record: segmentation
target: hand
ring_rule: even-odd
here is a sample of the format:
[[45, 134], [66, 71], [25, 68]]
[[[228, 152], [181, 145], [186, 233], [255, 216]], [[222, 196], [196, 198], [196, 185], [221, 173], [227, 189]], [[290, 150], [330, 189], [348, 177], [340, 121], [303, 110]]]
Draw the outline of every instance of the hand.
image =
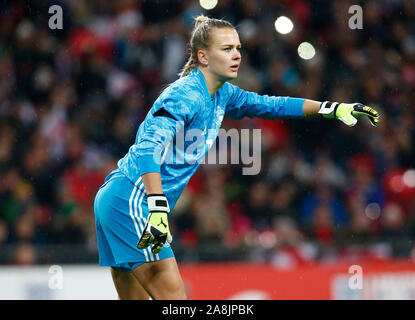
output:
[[162, 249], [166, 241], [171, 244], [172, 238], [169, 228], [168, 221], [168, 217], [169, 209], [168, 202], [166, 198], [163, 194], [159, 195], [150, 194], [147, 198], [148, 200], [148, 206], [150, 213], [147, 223], [145, 227], [142, 235], [137, 245], [137, 249], [144, 249], [153, 244], [152, 250], [151, 251], [156, 254]]
[[357, 119], [363, 115], [367, 116], [373, 126], [377, 126], [379, 122], [379, 113], [372, 108], [364, 105], [360, 103], [349, 103], [351, 104], [332, 102], [326, 101], [321, 104], [320, 109], [318, 113], [323, 115], [323, 117], [330, 118], [337, 118], [350, 127], [355, 125], [357, 123]]

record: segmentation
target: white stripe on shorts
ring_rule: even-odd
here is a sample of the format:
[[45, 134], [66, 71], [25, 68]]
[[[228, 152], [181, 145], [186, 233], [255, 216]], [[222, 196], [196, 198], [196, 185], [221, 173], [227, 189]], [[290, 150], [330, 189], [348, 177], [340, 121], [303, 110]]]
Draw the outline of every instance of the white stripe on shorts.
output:
[[[140, 195], [139, 197], [136, 197], [135, 202], [134, 208], [135, 212], [135, 218], [138, 220], [143, 232], [146, 225], [146, 220], [145, 222], [143, 217], [141, 205], [145, 195], [143, 187], [144, 187], [144, 184], [142, 184], [139, 189]], [[146, 251], [147, 251], [149, 255], [151, 261], [154, 261], [154, 257], [152, 252], [151, 251], [150, 247], [147, 248], [143, 250]], [[138, 216], [138, 212], [137, 208], [141, 209], [140, 210], [140, 219]], [[137, 202], [140, 197], [140, 200], [138, 205], [137, 207]]]
[[[139, 190], [137, 186], [139, 183], [141, 179], [141, 177], [140, 177], [135, 184], [135, 185], [131, 194], [131, 196], [129, 200], [129, 207], [131, 219], [132, 219], [137, 233], [138, 239], [140, 239], [142, 232], [143, 231], [140, 231], [136, 221], [134, 217], [133, 210], [133, 200], [139, 193], [140, 195]], [[149, 260], [148, 255], [146, 250], [144, 250], [144, 252], [145, 258], [148, 263]], [[141, 229], [143, 230], [143, 228], [140, 222], [141, 221], [139, 221]], [[134, 201], [135, 205], [134, 205], [136, 208], [136, 201]]]
[[[143, 232], [147, 222], [143, 214], [142, 206], [142, 202], [144, 199], [145, 193], [144, 189], [144, 185], [141, 176], [135, 183], [134, 190], [138, 189], [137, 193], [131, 198], [133, 199], [130, 204], [130, 214], [136, 226], [136, 230], [141, 229], [139, 233], [137, 230], [138, 237], [140, 238]], [[147, 247], [149, 248], [143, 249], [147, 262], [151, 261], [160, 260], [159, 254], [155, 254], [155, 258], [151, 250], [151, 247]], [[134, 216], [132, 213], [132, 201], [134, 201]], [[139, 218], [137, 208], [138, 208], [140, 212], [140, 216]], [[138, 229], [136, 219], [138, 221], [139, 227]], [[137, 204], [138, 201], [138, 206]]]
[[[141, 219], [144, 223], [144, 226], [147, 222], [144, 218], [142, 208], [142, 202], [144, 198], [144, 191], [143, 194], [139, 202], [138, 209], [139, 207], [140, 214], [140, 218], [138, 218], [137, 213], [136, 211], [136, 215], [137, 219]], [[154, 254], [155, 253], [151, 252], [150, 246], [148, 249], [150, 254], [150, 257], [152, 261], [157, 260], [159, 260], [159, 256], [157, 253], [155, 258], [154, 259]]]

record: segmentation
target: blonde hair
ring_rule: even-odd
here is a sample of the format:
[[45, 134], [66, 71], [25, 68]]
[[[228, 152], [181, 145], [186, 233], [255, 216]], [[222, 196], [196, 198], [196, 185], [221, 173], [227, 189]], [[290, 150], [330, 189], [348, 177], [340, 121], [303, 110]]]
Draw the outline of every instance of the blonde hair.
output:
[[212, 18], [203, 15], [199, 15], [199, 16], [195, 18], [195, 25], [191, 35], [189, 46], [190, 55], [188, 60], [182, 70], [179, 74], [180, 78], [186, 76], [193, 70], [197, 68], [199, 64], [197, 53], [200, 49], [208, 49], [211, 44], [211, 40], [210, 33], [213, 28], [230, 28], [234, 29], [234, 26], [229, 22], [225, 20]]

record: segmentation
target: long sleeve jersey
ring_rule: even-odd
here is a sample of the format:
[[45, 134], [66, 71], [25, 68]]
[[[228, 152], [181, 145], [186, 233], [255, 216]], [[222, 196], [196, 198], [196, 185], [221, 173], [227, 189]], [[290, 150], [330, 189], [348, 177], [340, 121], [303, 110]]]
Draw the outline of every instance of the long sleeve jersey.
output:
[[269, 119], [299, 117], [303, 116], [302, 108], [304, 99], [298, 98], [268, 96], [246, 91], [232, 84], [227, 82], [211, 97], [204, 77], [199, 69], [195, 69], [186, 76], [175, 81], [164, 90], [155, 102], [138, 129], [135, 142], [124, 157], [118, 161], [118, 170], [125, 174], [136, 186], [142, 175], [151, 172], [160, 172], [163, 191], [169, 202], [170, 209], [174, 208], [175, 204], [198, 167], [217, 137], [224, 117], [239, 119], [246, 117], [257, 117]]

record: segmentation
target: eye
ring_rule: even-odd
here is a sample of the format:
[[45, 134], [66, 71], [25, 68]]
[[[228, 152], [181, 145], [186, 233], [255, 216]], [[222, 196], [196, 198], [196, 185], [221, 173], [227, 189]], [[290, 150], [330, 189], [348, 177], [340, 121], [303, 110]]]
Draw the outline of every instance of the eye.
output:
[[223, 50], [228, 52], [231, 51], [231, 48], [227, 47], [229, 48], [224, 48]]

